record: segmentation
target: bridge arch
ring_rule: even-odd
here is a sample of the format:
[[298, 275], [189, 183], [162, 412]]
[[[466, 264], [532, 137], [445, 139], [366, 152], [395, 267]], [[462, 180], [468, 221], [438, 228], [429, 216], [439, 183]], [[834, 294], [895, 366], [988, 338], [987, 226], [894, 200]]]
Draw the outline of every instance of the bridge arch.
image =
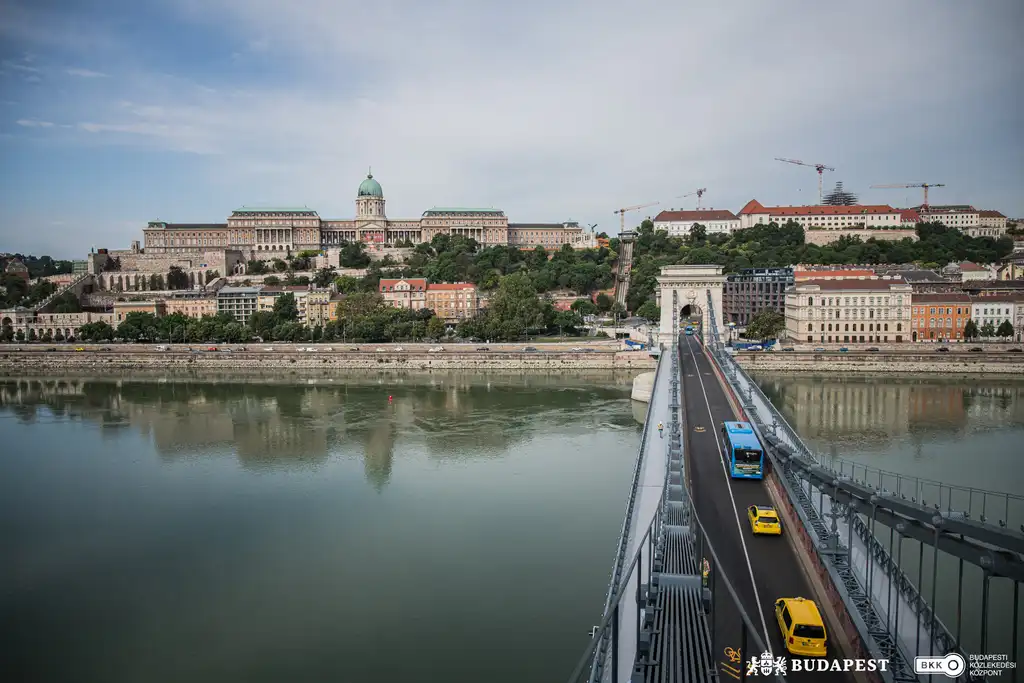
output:
[[722, 266], [709, 264], [697, 265], [673, 265], [662, 268], [661, 273], [656, 279], [659, 285], [656, 297], [661, 310], [661, 319], [659, 329], [659, 344], [669, 344], [673, 342], [671, 338], [673, 290], [677, 295], [681, 325], [686, 316], [698, 315], [701, 320], [701, 335], [706, 342], [709, 338], [711, 327], [707, 303], [707, 293], [709, 289], [712, 297], [712, 306], [718, 330], [723, 330], [722, 298], [725, 279]]

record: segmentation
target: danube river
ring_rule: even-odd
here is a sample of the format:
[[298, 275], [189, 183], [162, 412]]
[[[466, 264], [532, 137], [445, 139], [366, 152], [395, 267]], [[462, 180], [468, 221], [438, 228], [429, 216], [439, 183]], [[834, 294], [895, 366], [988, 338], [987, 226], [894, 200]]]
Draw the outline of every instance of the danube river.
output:
[[[807, 443], [823, 460], [850, 473], [852, 464], [899, 474], [907, 497], [915, 496], [911, 476], [963, 487], [956, 492], [954, 508], [961, 510], [970, 505], [974, 519], [985, 513], [989, 522], [1009, 521], [1010, 528], [1019, 529], [1024, 519], [1024, 379], [868, 377], [821, 377], [759, 373], [753, 377]], [[952, 634], [958, 634], [969, 653], [981, 651], [982, 571], [965, 562], [963, 595], [958, 597], [959, 563], [949, 555], [939, 554], [936, 597], [937, 613]], [[990, 582], [987, 640], [987, 651], [1008, 655], [1013, 652], [1014, 596], [1012, 582], [997, 577]], [[901, 568], [930, 601], [932, 593], [932, 548], [926, 544], [923, 552], [913, 540], [894, 546], [889, 528], [879, 524], [875, 533], [884, 548], [898, 550]], [[1017, 653], [1024, 651], [1024, 596], [1018, 595]], [[935, 487], [923, 486], [916, 495], [931, 504], [938, 503]], [[967, 487], [997, 492], [1011, 496], [980, 495], [977, 491], [964, 495]], [[896, 478], [890, 474], [883, 477], [886, 486], [895, 488]], [[858, 468], [857, 478], [876, 479]], [[946, 489], [942, 507], [947, 508], [950, 495]]]
[[5, 546], [0, 570], [3, 658], [0, 677], [10, 681], [194, 682], [311, 680], [377, 683], [435, 680], [496, 683], [561, 679], [570, 673], [600, 616], [641, 431], [629, 399], [630, 377], [589, 381], [560, 376], [375, 378], [365, 376], [288, 382], [52, 379], [0, 379], [0, 520]]

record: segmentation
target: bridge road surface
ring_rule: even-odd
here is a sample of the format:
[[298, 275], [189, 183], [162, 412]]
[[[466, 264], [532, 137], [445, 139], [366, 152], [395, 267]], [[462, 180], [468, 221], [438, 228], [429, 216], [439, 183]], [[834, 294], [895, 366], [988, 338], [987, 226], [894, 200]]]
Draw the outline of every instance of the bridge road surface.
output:
[[[792, 657], [785, 649], [774, 613], [774, 601], [781, 597], [804, 597], [817, 600], [786, 537], [753, 536], [747, 521], [745, 509], [751, 505], [773, 505], [763, 482], [759, 480], [732, 480], [726, 473], [723, 449], [719, 447], [722, 422], [737, 419], [700, 343], [688, 336], [683, 338], [680, 366], [682, 374], [686, 464], [697, 512], [703, 525], [711, 533], [715, 551], [751, 620], [776, 657]], [[741, 649], [741, 618], [723, 584], [713, 585], [714, 636], [713, 651], [723, 683], [740, 678], [736, 673], [752, 657], [760, 655], [750, 637], [738, 663], [729, 654]], [[853, 681], [852, 674], [836, 672], [787, 673], [787, 679], [814, 682]], [[828, 659], [841, 657], [832, 640], [836, 627], [826, 619], [826, 629], [829, 636]], [[704, 432], [694, 431], [700, 425]]]

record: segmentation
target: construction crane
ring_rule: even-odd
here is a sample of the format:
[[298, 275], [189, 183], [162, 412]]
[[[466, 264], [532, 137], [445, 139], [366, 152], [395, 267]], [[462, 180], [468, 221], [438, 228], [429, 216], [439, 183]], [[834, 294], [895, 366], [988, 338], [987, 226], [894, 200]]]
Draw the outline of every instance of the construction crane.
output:
[[923, 208], [927, 209], [929, 204], [928, 199], [928, 194], [929, 188], [936, 187], [944, 187], [946, 184], [913, 183], [915, 184], [894, 184], [872, 185], [871, 188], [876, 189], [890, 189], [919, 188], [923, 188]]
[[697, 202], [697, 211], [700, 207], [701, 198], [707, 190], [706, 188], [702, 188], [692, 192], [676, 197], [677, 198], [686, 198], [695, 195], [698, 197]]
[[819, 205], [823, 204], [823, 170], [835, 171], [835, 169], [824, 164], [810, 163], [806, 163], [798, 160], [783, 158], [774, 158], [776, 160], [787, 163], [815, 168], [819, 177]]
[[620, 215], [620, 235], [624, 230], [624, 217], [627, 212], [657, 205], [660, 203], [658, 202], [651, 203], [622, 208], [615, 211], [612, 213]]

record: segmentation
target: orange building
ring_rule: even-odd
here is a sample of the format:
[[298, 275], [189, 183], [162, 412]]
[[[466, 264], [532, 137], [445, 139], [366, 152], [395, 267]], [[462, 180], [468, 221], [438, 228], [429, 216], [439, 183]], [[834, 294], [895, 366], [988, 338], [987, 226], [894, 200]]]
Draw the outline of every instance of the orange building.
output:
[[166, 314], [170, 315], [178, 313], [191, 318], [200, 318], [206, 316], [213, 316], [217, 314], [217, 301], [215, 297], [182, 297], [180, 298], [172, 298], [164, 300]]
[[971, 316], [971, 297], [963, 293], [932, 293], [916, 294], [912, 296], [911, 327], [913, 341], [964, 340], [964, 327]]
[[426, 294], [426, 308], [433, 310], [437, 317], [448, 322], [456, 322], [474, 317], [480, 309], [477, 286], [471, 283], [439, 283], [427, 285]]
[[837, 266], [794, 266], [794, 281], [821, 280], [834, 280], [868, 278], [873, 278], [877, 275], [872, 269]]

